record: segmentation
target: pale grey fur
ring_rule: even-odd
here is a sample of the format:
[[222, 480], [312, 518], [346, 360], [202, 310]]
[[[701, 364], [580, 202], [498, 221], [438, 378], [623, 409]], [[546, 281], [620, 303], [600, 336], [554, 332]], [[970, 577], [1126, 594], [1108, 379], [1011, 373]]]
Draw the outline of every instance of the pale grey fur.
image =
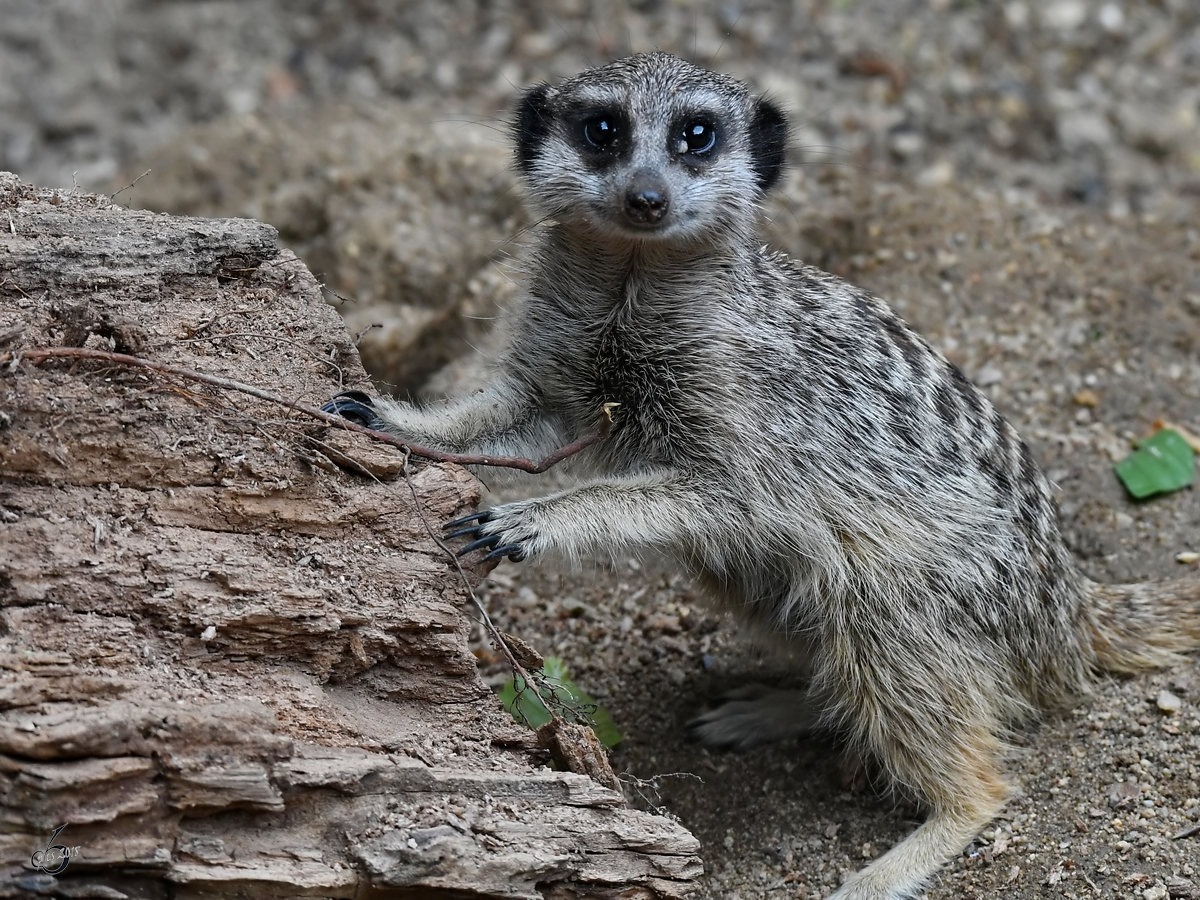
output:
[[[1060, 539], [1050, 488], [1025, 444], [983, 395], [881, 301], [833, 276], [760, 248], [755, 235], [764, 182], [752, 132], [760, 101], [738, 82], [661, 53], [621, 60], [528, 94], [516, 138], [532, 208], [548, 218], [529, 257], [530, 280], [509, 348], [491, 385], [480, 393], [428, 410], [385, 400], [375, 404], [387, 428], [416, 442], [455, 451], [539, 457], [598, 428], [604, 402], [619, 402], [612, 434], [577, 459], [586, 477], [572, 490], [494, 507], [478, 529], [531, 558], [551, 553], [569, 559], [653, 549], [673, 556], [721, 601], [795, 645], [813, 669], [808, 697], [749, 696], [697, 721], [697, 734], [710, 742], [740, 745], [805, 730], [818, 715], [929, 806], [930, 818], [917, 832], [842, 885], [837, 900], [908, 897], [1001, 809], [1007, 792], [997, 763], [1006, 729], [1041, 709], [1085, 694], [1097, 666], [1162, 662], [1187, 641], [1129, 637], [1142, 618], [1137, 591], [1094, 586], [1080, 574]], [[630, 125], [624, 155], [601, 165], [580, 148], [579, 116], [609, 108], [623, 111]], [[658, 228], [630, 222], [623, 201], [633, 171], [656, 173], [670, 206]], [[696, 114], [718, 120], [724, 143], [704, 165], [684, 165], [672, 127]]]

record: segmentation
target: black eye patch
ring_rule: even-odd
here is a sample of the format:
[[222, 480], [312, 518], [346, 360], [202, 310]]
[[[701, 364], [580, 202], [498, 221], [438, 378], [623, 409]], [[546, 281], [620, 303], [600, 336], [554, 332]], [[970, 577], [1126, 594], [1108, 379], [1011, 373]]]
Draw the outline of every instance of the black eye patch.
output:
[[605, 164], [625, 154], [631, 146], [632, 136], [627, 117], [620, 110], [591, 108], [578, 111], [565, 117], [569, 136], [586, 158], [597, 164]]
[[597, 151], [606, 152], [620, 139], [622, 130], [616, 119], [610, 115], [602, 114], [585, 119], [582, 124], [582, 134], [589, 147]]

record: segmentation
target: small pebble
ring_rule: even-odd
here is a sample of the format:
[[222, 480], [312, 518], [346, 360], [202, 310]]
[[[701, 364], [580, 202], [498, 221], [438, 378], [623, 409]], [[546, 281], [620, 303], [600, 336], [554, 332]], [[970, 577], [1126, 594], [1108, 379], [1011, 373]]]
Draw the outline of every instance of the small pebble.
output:
[[1118, 782], [1109, 788], [1109, 798], [1110, 806], [1116, 807], [1125, 802], [1134, 800], [1140, 795], [1140, 788], [1136, 782]]
[[916, 179], [918, 186], [925, 188], [944, 186], [952, 182], [955, 177], [955, 169], [953, 163], [948, 160], [944, 160], [933, 164], [919, 173]]
[[1104, 29], [1110, 33], [1119, 33], [1123, 28], [1125, 20], [1123, 11], [1119, 5], [1115, 3], [1108, 3], [1101, 8], [1098, 15], [1099, 22]]
[[1156, 705], [1160, 711], [1169, 714], [1173, 714], [1179, 712], [1182, 707], [1182, 700], [1176, 695], [1166, 690], [1162, 690], [1156, 698]]
[[1185, 564], [1193, 564], [1200, 561], [1200, 553], [1193, 551], [1187, 551], [1178, 553], [1175, 558], [1177, 562]]
[[214, 625], [210, 625], [201, 633], [200, 640], [203, 642], [207, 642], [211, 641], [216, 637], [217, 631], [216, 627]]

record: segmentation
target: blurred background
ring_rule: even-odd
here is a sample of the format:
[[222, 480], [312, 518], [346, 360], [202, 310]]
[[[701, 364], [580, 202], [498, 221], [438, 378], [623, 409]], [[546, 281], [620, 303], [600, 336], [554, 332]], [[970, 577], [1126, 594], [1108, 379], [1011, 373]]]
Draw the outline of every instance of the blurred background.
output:
[[[435, 2], [352, 0], [0, 0], [0, 166], [44, 186], [115, 192], [153, 170], [119, 195], [120, 202], [178, 213], [251, 216], [271, 222], [333, 292], [355, 302], [344, 310], [354, 330], [384, 324], [363, 340], [364, 360], [379, 382], [412, 393], [454, 356], [486, 339], [485, 321], [510, 295], [512, 272], [493, 265], [512, 256], [511, 240], [525, 223], [510, 164], [505, 120], [519, 90], [631, 52], [661, 48], [737, 75], [779, 100], [793, 116], [793, 173], [775, 208], [781, 244], [815, 262], [844, 270], [864, 222], [800, 222], [836, 186], [895, 182], [930, 191], [990, 191], [1007, 202], [1084, 208], [1114, 219], [1142, 215], [1186, 221], [1200, 192], [1200, 5], [1192, 0], [1005, 0], [831, 0], [684, 2], [672, 0], [450, 0]], [[454, 388], [454, 378], [443, 376], [433, 391]]]
[[1170, 194], [1200, 187], [1200, 7], [1192, 0], [1004, 0], [796, 0], [792, 2], [617, 2], [613, 0], [390, 2], [383, 0], [3, 0], [0, 4], [0, 166], [52, 187], [77, 183], [88, 189], [113, 189], [128, 166], [197, 123], [238, 116], [269, 116], [329, 100], [429, 102], [443, 112], [485, 122], [504, 115], [519, 88], [633, 51], [661, 48], [730, 71], [773, 93], [797, 115], [796, 145], [858, 165], [894, 168], [929, 179], [991, 182], [1121, 212], [1157, 209]]
[[[490, 326], [517, 296], [527, 226], [507, 135], [507, 115], [521, 89], [632, 52], [660, 48], [741, 77], [788, 108], [793, 126], [790, 171], [766, 208], [765, 240], [878, 292], [979, 385], [1021, 431], [1061, 491], [1064, 534], [1090, 576], [1115, 582], [1183, 574], [1175, 556], [1199, 548], [1200, 498], [1189, 490], [1138, 508], [1129, 502], [1110, 468], [1160, 416], [1200, 430], [1200, 4], [1195, 0], [816, 0], [681, 3], [673, 0], [429, 0], [0, 0], [0, 166], [43, 186], [104, 192], [117, 202], [180, 214], [252, 216], [270, 222], [316, 274], [357, 335], [366, 365], [383, 389], [428, 396], [477, 387], [497, 345]], [[748, 679], [787, 680], [676, 574], [633, 559], [581, 573], [502, 564], [484, 587], [500, 627], [565, 660], [576, 680], [611, 710], [626, 738], [613, 758], [635, 801], [676, 815], [703, 840], [708, 875], [701, 897], [819, 897], [915, 826], [913, 810], [845, 787], [834, 749], [818, 740], [720, 757], [683, 743], [683, 725], [707, 700]], [[1199, 718], [1187, 719], [1166, 739], [1146, 703], [1154, 680], [1104, 684], [1090, 707], [1046, 725], [1012, 760], [1022, 787], [1006, 815], [931, 887], [930, 898], [1124, 896], [1194, 874], [1194, 848], [1169, 832], [1200, 817]], [[1152, 784], [1158, 819], [1110, 823], [1107, 791], [1130, 752]], [[1193, 664], [1161, 682], [1197, 708], [1200, 678]], [[480, 635], [476, 649], [489, 681], [508, 676]]]
[[[383, 324], [363, 341], [364, 360], [379, 382], [410, 393], [461, 352], [486, 340], [484, 321], [496, 314], [512, 291], [512, 273], [501, 266], [525, 222], [509, 161], [506, 116], [521, 88], [632, 52], [661, 48], [737, 75], [779, 100], [791, 113], [793, 175], [775, 203], [781, 244], [815, 262], [844, 270], [864, 224], [841, 215], [804, 226], [800, 218], [838, 186], [895, 182], [930, 191], [990, 191], [1007, 202], [1084, 208], [1114, 219], [1143, 215], [1187, 221], [1200, 191], [1200, 5], [1192, 0], [1006, 0], [798, 0], [794, 2], [635, 0], [386, 2], [379, 0], [0, 0], [0, 166], [44, 186], [116, 192], [149, 170], [119, 201], [176, 213], [253, 216], [271, 222], [335, 294], [354, 302], [344, 309], [353, 329]], [[454, 388], [454, 378], [443, 376], [433, 391]]]

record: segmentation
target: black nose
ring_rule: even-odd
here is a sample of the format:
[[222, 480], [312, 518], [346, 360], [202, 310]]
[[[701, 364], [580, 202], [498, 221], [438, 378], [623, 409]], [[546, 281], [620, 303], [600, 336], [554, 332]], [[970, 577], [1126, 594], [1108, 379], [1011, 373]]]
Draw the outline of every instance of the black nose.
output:
[[660, 223], [666, 214], [669, 206], [667, 189], [655, 173], [644, 170], [634, 173], [627, 187], [625, 195], [625, 210], [630, 222], [641, 225], [654, 225]]

